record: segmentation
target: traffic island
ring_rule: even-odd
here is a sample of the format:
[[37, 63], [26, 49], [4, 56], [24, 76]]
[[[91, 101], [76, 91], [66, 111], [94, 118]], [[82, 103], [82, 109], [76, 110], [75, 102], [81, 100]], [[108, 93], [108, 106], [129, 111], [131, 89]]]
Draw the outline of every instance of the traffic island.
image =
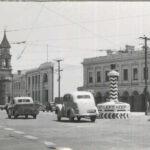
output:
[[97, 106], [99, 113], [99, 118], [104, 119], [125, 119], [129, 118], [130, 114], [130, 105], [128, 103], [120, 102], [119, 103], [118, 96], [118, 80], [119, 74], [116, 70], [115, 72], [115, 65], [113, 65], [115, 64], [111, 65], [111, 69], [113, 69], [108, 73], [110, 84], [110, 89], [108, 102], [105, 102], [97, 105]]

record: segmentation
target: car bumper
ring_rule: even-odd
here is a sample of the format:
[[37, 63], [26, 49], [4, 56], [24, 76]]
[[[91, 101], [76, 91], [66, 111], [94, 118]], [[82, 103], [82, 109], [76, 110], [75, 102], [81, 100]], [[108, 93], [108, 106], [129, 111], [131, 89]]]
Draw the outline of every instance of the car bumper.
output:
[[96, 113], [85, 113], [81, 114], [77, 114], [74, 116], [78, 117], [82, 117], [84, 118], [91, 117], [97, 117], [99, 115]]

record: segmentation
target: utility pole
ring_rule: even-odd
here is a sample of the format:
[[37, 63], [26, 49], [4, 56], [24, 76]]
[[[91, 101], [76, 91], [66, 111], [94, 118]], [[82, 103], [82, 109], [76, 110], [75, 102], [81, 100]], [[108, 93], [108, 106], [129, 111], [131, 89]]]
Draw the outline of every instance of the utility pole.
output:
[[12, 73], [11, 77], [12, 75], [12, 100], [14, 96], [13, 86], [14, 82], [13, 84], [13, 77], [14, 77]]
[[148, 88], [147, 84], [148, 74], [147, 61], [147, 41], [150, 40], [150, 38], [149, 38], [144, 35], [144, 37], [141, 37], [139, 38], [144, 40], [145, 47], [144, 45], [145, 51], [145, 65], [144, 72], [145, 78], [144, 76], [145, 82], [144, 96], [145, 100], [145, 115], [148, 115], [148, 107], [149, 103], [148, 105], [147, 92]]
[[60, 77], [60, 72], [64, 70], [60, 69], [60, 62], [64, 60], [61, 59], [56, 59], [58, 60], [54, 60], [58, 63], [58, 97], [60, 102], [60, 81], [61, 75]]

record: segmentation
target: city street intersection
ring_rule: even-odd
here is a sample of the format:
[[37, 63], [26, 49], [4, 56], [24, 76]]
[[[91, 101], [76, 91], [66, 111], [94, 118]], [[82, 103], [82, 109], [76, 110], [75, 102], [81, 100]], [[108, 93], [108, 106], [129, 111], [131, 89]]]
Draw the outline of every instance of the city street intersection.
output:
[[69, 122], [67, 118], [63, 118], [62, 122], [58, 122], [55, 113], [47, 112], [40, 112], [36, 119], [28, 118], [30, 119], [24, 119], [24, 116], [17, 119], [8, 119], [5, 111], [0, 111], [0, 146], [1, 144], [0, 150], [34, 150], [32, 149], [40, 150], [57, 149], [68, 148], [68, 150], [113, 150], [146, 150], [150, 149], [150, 141], [149, 143], [150, 135], [149, 133], [150, 129], [150, 116], [145, 116], [144, 113], [132, 113], [130, 119], [97, 119], [95, 123], [91, 123], [89, 119], [82, 119], [79, 123], [76, 119], [74, 122]]

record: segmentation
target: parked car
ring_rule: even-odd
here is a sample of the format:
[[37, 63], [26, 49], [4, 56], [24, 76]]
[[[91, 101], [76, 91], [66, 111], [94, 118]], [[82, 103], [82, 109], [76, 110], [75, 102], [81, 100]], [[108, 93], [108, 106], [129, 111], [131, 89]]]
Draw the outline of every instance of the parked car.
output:
[[67, 94], [65, 94], [63, 98], [63, 103], [61, 104], [57, 104], [56, 108], [57, 118], [59, 122], [63, 116], [64, 117], [70, 118], [68, 119], [73, 122], [74, 118], [77, 118], [79, 122], [81, 118], [88, 118], [93, 122], [95, 122], [96, 118], [98, 115], [98, 111], [96, 106], [95, 103], [93, 95], [89, 92], [81, 91], [76, 91], [78, 92], [74, 92]]
[[41, 111], [45, 112], [46, 110], [46, 106], [42, 104], [37, 104], [39, 111]]
[[29, 115], [33, 116], [33, 118], [36, 118], [37, 114], [38, 116], [39, 110], [37, 106], [37, 105], [34, 104], [32, 98], [30, 97], [15, 97], [7, 106], [6, 111], [8, 115], [8, 118], [11, 118], [13, 115], [15, 119], [16, 118], [19, 116], [25, 116], [25, 118], [28, 118]]
[[4, 110], [5, 109], [5, 105], [0, 105], [0, 110]]

